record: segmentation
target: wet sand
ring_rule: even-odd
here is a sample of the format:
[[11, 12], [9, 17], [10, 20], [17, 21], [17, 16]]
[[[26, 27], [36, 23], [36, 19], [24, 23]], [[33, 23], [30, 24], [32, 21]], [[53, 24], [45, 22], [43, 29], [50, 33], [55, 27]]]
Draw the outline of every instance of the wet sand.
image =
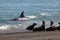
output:
[[0, 40], [60, 40], [60, 31], [52, 31], [50, 32], [25, 32], [19, 33], [21, 32], [15, 33], [10, 33], [4, 34], [0, 34]]

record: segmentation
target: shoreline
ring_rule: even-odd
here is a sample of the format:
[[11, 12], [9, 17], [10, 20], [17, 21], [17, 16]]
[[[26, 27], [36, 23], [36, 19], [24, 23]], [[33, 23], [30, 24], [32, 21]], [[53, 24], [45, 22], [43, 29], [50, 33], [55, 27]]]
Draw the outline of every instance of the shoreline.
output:
[[60, 31], [50, 31], [46, 32], [43, 31], [39, 32], [23, 32], [11, 33], [3, 34], [1, 35], [0, 33], [0, 40], [51, 40], [49, 39], [54, 40], [60, 40]]
[[54, 33], [52, 32], [56, 33], [54, 32], [60, 32], [60, 30], [55, 30], [57, 31], [40, 31], [32, 32], [34, 31], [26, 32], [13, 32], [9, 33], [11, 32], [7, 33], [0, 33], [0, 35], [9, 35], [18, 34], [22, 34], [25, 33], [23, 34], [30, 33], [51, 33], [49, 32]]

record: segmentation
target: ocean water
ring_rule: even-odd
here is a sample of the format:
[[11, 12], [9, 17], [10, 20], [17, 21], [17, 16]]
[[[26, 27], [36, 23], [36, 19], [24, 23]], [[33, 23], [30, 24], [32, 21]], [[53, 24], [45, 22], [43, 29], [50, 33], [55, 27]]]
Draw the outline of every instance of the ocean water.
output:
[[[46, 21], [46, 27], [50, 27], [48, 26], [50, 21], [53, 20], [56, 24], [57, 25], [60, 20], [60, 0], [0, 0], [0, 30], [7, 30], [16, 29], [20, 28], [18, 29], [24, 29], [28, 26], [34, 23], [35, 21], [38, 25], [36, 26], [40, 26], [41, 25], [41, 21], [44, 20]], [[24, 15], [30, 18], [30, 19], [23, 21], [8, 21], [14, 18], [18, 18], [20, 15], [22, 11], [24, 11]], [[5, 31], [3, 31], [3, 32], [4, 32]]]

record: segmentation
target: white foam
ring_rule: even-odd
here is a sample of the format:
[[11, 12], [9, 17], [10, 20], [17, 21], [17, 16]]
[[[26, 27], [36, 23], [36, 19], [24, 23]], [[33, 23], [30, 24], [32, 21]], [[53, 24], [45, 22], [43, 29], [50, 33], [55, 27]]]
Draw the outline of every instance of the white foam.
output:
[[1, 25], [0, 30], [4, 29], [8, 29], [7, 28], [6, 26], [2, 26]]
[[28, 20], [28, 18], [19, 18], [19, 20]]
[[25, 16], [32, 19], [37, 18], [37, 16], [36, 16], [33, 15], [29, 16]]
[[46, 16], [50, 16], [52, 15], [46, 12], [43, 12], [39, 15]]
[[0, 33], [10, 33], [21, 32], [33, 32], [25, 29], [24, 30], [24, 25], [23, 28], [21, 24], [17, 24], [19, 25], [6, 25], [0, 26]]
[[0, 30], [7, 30], [19, 28], [18, 26], [21, 26], [21, 24], [19, 25], [6, 25], [0, 26]]

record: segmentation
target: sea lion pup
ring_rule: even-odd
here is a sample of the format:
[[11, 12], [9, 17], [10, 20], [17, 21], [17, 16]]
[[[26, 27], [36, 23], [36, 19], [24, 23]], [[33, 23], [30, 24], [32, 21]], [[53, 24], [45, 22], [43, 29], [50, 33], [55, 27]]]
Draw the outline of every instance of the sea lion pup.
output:
[[50, 27], [45, 30], [48, 31], [55, 31], [55, 25], [52, 24], [54, 24], [52, 20], [50, 23]]
[[24, 15], [24, 11], [22, 11], [21, 15], [19, 16], [20, 17], [18, 18], [11, 19], [14, 21], [19, 20], [19, 19], [20, 18], [22, 18], [26, 17]]
[[45, 21], [42, 21], [42, 25], [40, 27], [32, 29], [34, 30], [32, 31], [45, 31]]
[[59, 30], [60, 30], [60, 23], [59, 21], [58, 25], [59, 23], [59, 26], [58, 26], [54, 29]]
[[29, 30], [33, 30], [35, 26], [36, 25], [38, 24], [34, 23], [33, 24], [27, 27], [26, 29]]

